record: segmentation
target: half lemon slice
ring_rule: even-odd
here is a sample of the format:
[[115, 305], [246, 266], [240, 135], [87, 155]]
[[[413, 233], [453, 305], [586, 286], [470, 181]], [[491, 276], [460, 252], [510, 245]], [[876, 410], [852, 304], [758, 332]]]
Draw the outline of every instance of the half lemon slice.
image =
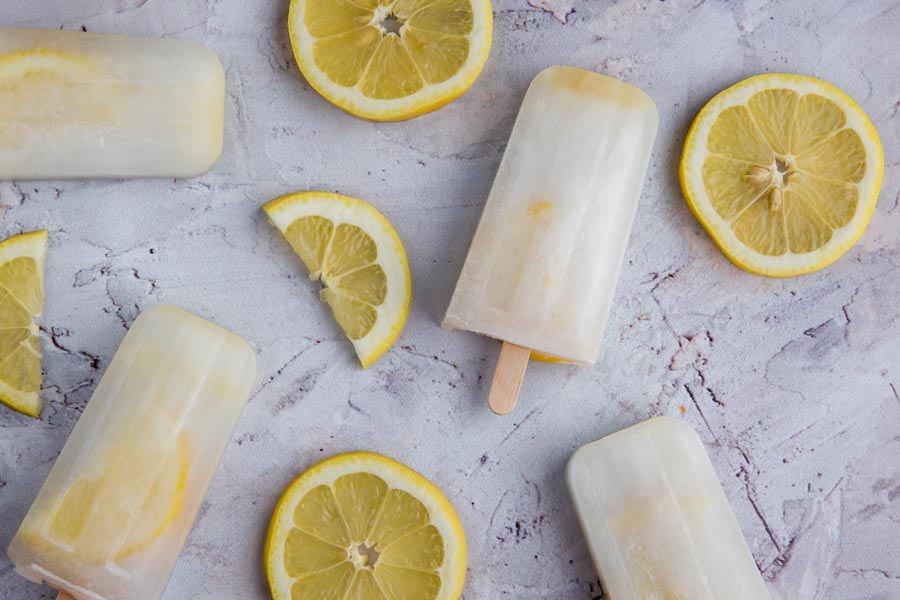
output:
[[465, 536], [455, 510], [440, 490], [420, 475], [399, 462], [377, 454], [358, 452], [335, 456], [311, 467], [287, 487], [276, 506], [266, 539], [264, 562], [274, 600], [336, 599], [373, 600], [455, 600], [461, 595], [466, 571], [466, 547]]
[[338, 323], [353, 344], [363, 367], [368, 367], [393, 344], [405, 324], [411, 296], [411, 280], [406, 252], [394, 228], [381, 213], [369, 204], [355, 198], [324, 192], [307, 192], [283, 196], [268, 203], [263, 208], [270, 220], [282, 233], [309, 270], [310, 279], [324, 283], [320, 296], [331, 308]]
[[100, 565], [109, 562], [118, 562], [145, 549], [159, 537], [180, 514], [190, 457], [186, 436], [170, 434], [177, 428], [175, 420], [158, 417], [155, 423], [142, 422], [99, 457], [97, 467], [77, 477], [61, 495], [52, 514], [50, 525], [46, 532], [57, 544], [72, 549], [89, 562]]
[[830, 265], [848, 250], [864, 232], [878, 199], [884, 168], [883, 152], [876, 130], [862, 109], [848, 96], [829, 83], [800, 75], [770, 74], [749, 78], [720, 93], [702, 109], [688, 132], [680, 167], [681, 184], [690, 208], [728, 258], [738, 266], [753, 273], [776, 277], [787, 277], [816, 271]]
[[15, 148], [27, 142], [29, 128], [68, 127], [74, 132], [79, 127], [112, 122], [114, 115], [114, 95], [118, 87], [115, 79], [95, 62], [87, 58], [63, 52], [43, 49], [0, 54], [0, 147]]
[[41, 314], [44, 300], [43, 277], [47, 231], [37, 231], [11, 237], [0, 244], [0, 401], [18, 411], [35, 418], [39, 417], [41, 409], [39, 394], [41, 383], [41, 352], [38, 326], [34, 322], [34, 318]]
[[289, 30], [295, 57], [302, 72], [311, 85], [329, 101], [354, 115], [374, 120], [391, 121], [406, 119], [437, 109], [463, 94], [477, 79], [490, 51], [492, 30], [492, 12], [490, 0], [292, 0], [290, 5]]

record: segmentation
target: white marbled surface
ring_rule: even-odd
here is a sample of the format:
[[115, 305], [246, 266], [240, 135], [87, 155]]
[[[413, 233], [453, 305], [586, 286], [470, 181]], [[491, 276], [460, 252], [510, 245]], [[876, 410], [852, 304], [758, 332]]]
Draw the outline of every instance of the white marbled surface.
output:
[[[285, 25], [287, 2], [280, 0], [1, 0], [0, 24], [199, 38], [219, 52], [227, 74], [226, 143], [222, 159], [210, 173], [194, 180], [0, 183], [0, 237], [43, 227], [51, 231], [46, 278], [44, 412], [39, 422], [0, 407], [0, 549], [8, 543], [131, 321], [142, 308], [161, 301], [182, 305], [247, 337], [259, 351], [261, 376], [169, 586], [166, 599], [267, 598], [261, 559], [264, 531], [279, 492], [296, 474], [323, 457], [352, 448], [374, 450], [399, 458], [435, 481], [455, 503], [467, 531], [470, 555], [466, 600], [493, 598], [591, 600], [602, 596], [563, 483], [563, 465], [573, 448], [655, 414], [677, 415], [699, 430], [774, 599], [900, 599], [900, 165], [900, 80], [897, 44], [900, 7], [894, 0], [741, 1], [707, 0], [495, 0], [494, 47], [486, 69], [466, 97], [435, 113], [396, 125], [357, 120], [325, 102], [304, 82], [291, 56]], [[542, 67], [557, 63], [587, 67], [640, 85], [658, 101], [661, 129], [599, 363], [592, 369], [543, 365], [530, 367], [519, 408], [506, 419], [490, 415], [484, 401], [498, 346], [474, 335], [442, 332], [439, 325], [527, 83]], [[712, 94], [744, 77], [765, 71], [791, 71], [825, 77], [857, 98], [883, 136], [887, 167], [881, 199], [866, 235], [844, 258], [825, 271], [798, 279], [770, 280], [743, 273], [724, 259], [686, 208], [677, 184], [676, 166], [687, 125]], [[395, 348], [364, 372], [286, 244], [258, 210], [265, 201], [285, 192], [318, 188], [339, 191], [372, 201], [395, 223], [410, 254], [415, 290], [408, 325]], [[0, 556], [0, 598], [29, 600], [53, 595], [13, 573], [5, 554]]]

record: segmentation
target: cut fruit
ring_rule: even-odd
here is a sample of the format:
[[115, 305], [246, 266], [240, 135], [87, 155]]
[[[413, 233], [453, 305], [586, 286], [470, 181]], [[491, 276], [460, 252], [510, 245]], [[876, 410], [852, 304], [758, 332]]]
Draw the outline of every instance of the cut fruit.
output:
[[[80, 56], [52, 50], [32, 50], [0, 55], [0, 145], [14, 147], [21, 143], [29, 128], [68, 124], [76, 128], [89, 124], [107, 123], [113, 120], [114, 97], [117, 81], [94, 61]], [[60, 85], [65, 85], [64, 106], [60, 105]]]
[[738, 266], [753, 273], [775, 277], [786, 277], [813, 272], [828, 266], [845, 253], [863, 233], [874, 210], [883, 178], [884, 157], [877, 131], [861, 108], [848, 96], [828, 82], [800, 75], [770, 74], [749, 78], [720, 93], [701, 110], [688, 132], [680, 167], [681, 186], [691, 209], [727, 257]]
[[[159, 414], [150, 420], [145, 419], [132, 431], [125, 431], [119, 441], [103, 451], [93, 470], [80, 476], [61, 494], [55, 505], [46, 537], [96, 565], [120, 561], [146, 548], [177, 518], [180, 512], [190, 457], [187, 439], [178, 434], [178, 423], [174, 417]], [[159, 451], [172, 446], [173, 450]]]
[[11, 237], [0, 244], [0, 401], [18, 411], [35, 418], [39, 417], [41, 409], [39, 394], [41, 383], [41, 353], [38, 327], [33, 319], [41, 315], [44, 300], [43, 277], [47, 231], [36, 231]]
[[466, 571], [466, 545], [464, 532], [454, 509], [440, 490], [420, 475], [399, 462], [377, 454], [358, 452], [335, 456], [308, 469], [285, 489], [275, 509], [267, 535], [264, 560], [272, 596], [276, 600], [332, 599], [337, 600], [456, 600], [462, 592]]
[[543, 353], [538, 351], [532, 350], [530, 356], [530, 360], [547, 363], [562, 364], [578, 364], [573, 361], [565, 359], [549, 354]]
[[338, 323], [352, 342], [363, 367], [368, 367], [393, 344], [405, 324], [411, 296], [411, 280], [406, 252], [395, 230], [385, 217], [369, 204], [355, 198], [324, 192], [307, 192], [283, 196], [268, 203], [263, 208], [270, 220], [283, 234], [309, 270], [311, 280], [323, 282], [320, 298], [329, 304]]
[[403, 120], [435, 110], [462, 95], [477, 79], [490, 51], [492, 31], [492, 10], [490, 0], [290, 0], [289, 30], [296, 61], [309, 83], [329, 101], [356, 116], [381, 121]]

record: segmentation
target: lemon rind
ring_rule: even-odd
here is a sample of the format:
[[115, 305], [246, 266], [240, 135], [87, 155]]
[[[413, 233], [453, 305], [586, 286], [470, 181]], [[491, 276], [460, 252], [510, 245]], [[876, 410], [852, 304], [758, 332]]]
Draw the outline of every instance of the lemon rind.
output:
[[294, 508], [307, 493], [318, 485], [331, 485], [340, 476], [360, 472], [371, 473], [380, 477], [392, 488], [406, 491], [422, 502], [428, 510], [430, 522], [436, 526], [444, 538], [445, 550], [444, 562], [438, 572], [442, 582], [441, 594], [434, 600], [456, 600], [461, 594], [465, 582], [467, 558], [467, 548], [464, 530], [453, 505], [436, 485], [409, 467], [386, 456], [370, 452], [356, 451], [336, 455], [318, 463], [303, 472], [286, 487], [276, 505], [267, 531], [263, 559], [268, 582], [274, 598], [278, 600], [287, 600], [291, 598], [291, 587], [295, 580], [286, 573], [280, 552], [284, 547], [288, 533], [294, 527], [293, 518]]
[[492, 44], [493, 16], [490, 0], [473, 0], [473, 29], [467, 36], [470, 42], [470, 56], [464, 65], [454, 76], [438, 84], [428, 84], [413, 94], [401, 98], [388, 100], [370, 98], [362, 94], [356, 86], [352, 87], [343, 86], [332, 81], [315, 63], [312, 50], [315, 39], [306, 31], [304, 20], [306, 0], [293, 0], [290, 5], [288, 19], [289, 36], [292, 42], [293, 55], [307, 82], [321, 95], [334, 105], [358, 117], [375, 121], [398, 121], [410, 119], [433, 111], [444, 106], [463, 95], [477, 80], [488, 58]]
[[[408, 315], [412, 291], [411, 276], [406, 251], [393, 225], [371, 204], [352, 197], [328, 192], [310, 191], [289, 194], [276, 198], [262, 207], [273, 225], [284, 234], [293, 222], [305, 216], [323, 216], [332, 220], [336, 226], [342, 223], [356, 225], [372, 237], [378, 249], [378, 261], [385, 273], [388, 285], [387, 296], [382, 304], [375, 307], [378, 317], [372, 330], [362, 338], [351, 341], [363, 368], [368, 368], [390, 348], [402, 332]], [[358, 217], [366, 215], [367, 219]]]
[[[864, 232], [876, 206], [884, 175], [884, 158], [882, 145], [876, 129], [862, 108], [847, 94], [832, 84], [813, 77], [790, 74], [763, 74], [746, 79], [722, 91], [706, 104], [694, 120], [688, 132], [679, 168], [681, 186], [688, 206], [726, 257], [738, 267], [758, 275], [780, 278], [791, 277], [815, 272], [835, 262], [857, 242]], [[703, 152], [707, 136], [718, 115], [727, 107], [745, 103], [755, 92], [780, 87], [791, 89], [801, 94], [816, 93], [834, 101], [843, 108], [847, 119], [847, 125], [859, 133], [866, 152], [867, 170], [863, 180], [856, 185], [859, 190], [859, 205], [850, 223], [834, 231], [832, 240], [814, 252], [799, 254], [790, 252], [777, 256], [766, 256], [751, 249], [738, 239], [728, 222], [717, 213], [708, 199], [702, 178], [702, 164], [708, 154]]]
[[[39, 282], [43, 295], [43, 275], [48, 233], [45, 229], [12, 236], [0, 243], [0, 265], [18, 258], [31, 258], [35, 260]], [[0, 380], [0, 401], [18, 412], [34, 418], [39, 418], [41, 410], [41, 404], [38, 392], [26, 392], [19, 390]], [[38, 328], [32, 321], [30, 327], [35, 334]], [[42, 310], [31, 317], [39, 317]]]

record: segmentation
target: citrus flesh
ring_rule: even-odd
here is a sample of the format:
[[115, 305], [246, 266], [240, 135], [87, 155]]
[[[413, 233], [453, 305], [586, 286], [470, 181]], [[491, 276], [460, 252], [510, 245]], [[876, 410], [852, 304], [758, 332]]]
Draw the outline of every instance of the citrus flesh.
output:
[[[144, 549], [157, 539], [177, 517], [181, 508], [190, 455], [186, 439], [179, 437], [174, 440], [171, 451], [160, 452], [160, 437], [167, 434], [161, 430], [151, 432], [152, 427], [144, 421], [133, 435], [123, 436], [117, 444], [106, 450], [90, 471], [80, 474], [62, 494], [51, 517], [48, 538], [78, 554], [84, 560], [98, 565], [120, 561]], [[172, 419], [167, 425], [176, 428]]]
[[860, 107], [839, 89], [821, 80], [795, 75], [774, 74], [757, 76], [741, 82], [719, 94], [699, 113], [687, 136], [680, 169], [682, 187], [689, 206], [725, 254], [741, 268], [762, 275], [785, 277], [816, 271], [834, 262], [850, 248], [864, 231], [877, 201], [883, 174], [883, 153], [876, 130]]
[[[49, 50], [29, 50], [0, 55], [0, 146], [16, 147], [26, 140], [30, 129], [66, 126], [71, 127], [73, 132], [87, 124], [107, 123], [113, 119], [112, 96], [115, 90], [116, 80], [100, 66], [90, 59], [64, 52]], [[65, 98], [65, 105], [60, 105], [60, 98]]]
[[284, 196], [265, 205], [264, 210], [273, 224], [280, 230], [307, 268], [313, 281], [321, 281], [324, 286], [319, 295], [331, 308], [337, 322], [352, 343], [363, 366], [367, 367], [385, 352], [396, 339], [405, 324], [411, 295], [411, 281], [406, 252], [393, 226], [374, 207], [358, 199], [322, 192], [308, 192]]
[[356, 452], [336, 456], [311, 467], [287, 487], [277, 505], [267, 535], [264, 560], [272, 595], [277, 600], [347, 599], [360, 600], [455, 600], [461, 593], [466, 571], [466, 546], [463, 530], [454, 509], [440, 490], [416, 472], [392, 459], [374, 453]]
[[33, 319], [41, 314], [44, 300], [43, 281], [44, 260], [47, 235], [47, 231], [37, 231], [11, 237], [0, 244], [0, 400], [12, 408], [29, 416], [39, 417], [41, 409], [39, 394], [41, 383], [41, 352], [38, 326]]
[[489, 53], [491, 42], [492, 14], [490, 0], [291, 0], [289, 26], [295, 57], [301, 70], [311, 85], [331, 102], [355, 115], [375, 120], [398, 120], [410, 118], [438, 108], [458, 97], [470, 87], [479, 74]]

